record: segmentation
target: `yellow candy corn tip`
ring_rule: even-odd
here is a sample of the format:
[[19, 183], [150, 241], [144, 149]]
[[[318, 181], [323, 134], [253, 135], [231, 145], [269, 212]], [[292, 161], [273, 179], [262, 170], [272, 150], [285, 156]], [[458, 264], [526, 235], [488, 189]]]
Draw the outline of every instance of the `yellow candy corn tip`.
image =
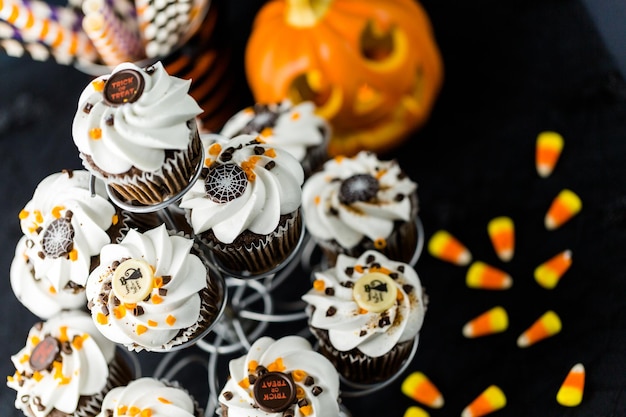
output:
[[[537, 150], [544, 149], [549, 149], [553, 151], [558, 159], [562, 150], [564, 143], [563, 137], [559, 133], [551, 131], [543, 131], [537, 137], [536, 146]], [[545, 162], [537, 161], [536, 166], [537, 171], [540, 177], [545, 178], [549, 176], [553, 172], [556, 161], [551, 164]]]
[[421, 408], [417, 406], [412, 406], [408, 408], [407, 409], [404, 414], [404, 417], [428, 417], [430, 416], [428, 412]]
[[569, 269], [569, 265], [565, 267], [565, 271], [556, 271], [549, 266], [550, 261], [557, 258], [562, 257], [565, 262], [571, 263], [572, 255], [572, 250], [566, 250], [540, 265], [534, 270], [534, 278], [538, 284], [547, 289], [554, 289], [559, 282], [563, 274]]
[[[492, 334], [502, 332], [508, 329], [509, 321], [508, 315], [505, 309], [500, 306], [496, 306], [471, 320], [465, 324], [462, 330], [463, 335], [467, 338], [473, 338]], [[475, 324], [479, 321], [484, 319], [488, 321], [489, 328], [478, 330]]]
[[[468, 249], [450, 233], [444, 230], [439, 230], [432, 235], [428, 243], [428, 250], [432, 257], [448, 261], [460, 266], [468, 265], [472, 261], [472, 256]], [[448, 259], [451, 255], [445, 253], [447, 245], [453, 243], [459, 246], [460, 251], [454, 255], [454, 259]]]
[[[497, 385], [491, 385], [484, 391], [469, 405], [462, 411], [461, 417], [480, 417], [503, 408], [506, 406], [507, 400], [503, 391]], [[483, 400], [489, 405], [489, 409], [475, 409], [474, 405]]]
[[[547, 337], [553, 336], [560, 332], [562, 328], [562, 324], [559, 316], [555, 312], [550, 310], [545, 313], [531, 325], [531, 327], [524, 332], [518, 337], [517, 342], [518, 347], [522, 348], [531, 346], [532, 345]], [[542, 324], [546, 331], [546, 334], [542, 335], [539, 339], [533, 340], [529, 334], [530, 329], [539, 324]]]
[[[513, 283], [512, 277], [507, 273], [481, 261], [475, 261], [470, 266], [466, 274], [466, 285], [471, 288], [482, 289], [502, 290], [509, 289]], [[484, 282], [485, 273], [493, 277], [496, 276], [498, 282], [494, 282], [493, 278]]]
[[578, 363], [572, 367], [557, 394], [556, 398], [558, 403], [564, 406], [571, 407], [577, 406], [581, 403], [584, 389], [584, 385], [585, 371], [584, 366], [580, 363]]
[[513, 246], [515, 242], [512, 242], [512, 246], [511, 248], [497, 248], [496, 241], [499, 235], [508, 234], [512, 241], [514, 234], [514, 224], [512, 218], [505, 216], [501, 216], [493, 219], [488, 223], [487, 228], [488, 234], [496, 251], [497, 255], [502, 261], [507, 262], [512, 259], [514, 252]]
[[401, 385], [401, 392], [410, 398], [411, 398], [432, 408], [439, 408], [443, 407], [444, 403], [443, 397], [436, 386], [432, 382], [425, 374], [419, 371], [415, 371], [407, 376]]

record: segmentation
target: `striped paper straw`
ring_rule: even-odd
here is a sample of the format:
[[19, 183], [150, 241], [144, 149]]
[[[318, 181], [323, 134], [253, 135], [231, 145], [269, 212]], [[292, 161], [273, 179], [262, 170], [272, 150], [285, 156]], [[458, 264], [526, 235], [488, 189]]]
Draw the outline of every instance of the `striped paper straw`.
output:
[[23, 4], [12, 1], [0, 0], [0, 19], [4, 20], [14, 26], [25, 42], [40, 42], [49, 46], [55, 56], [63, 62], [71, 62], [75, 60], [90, 62], [96, 62], [98, 58], [97, 53], [88, 37], [81, 31], [75, 31], [61, 25], [60, 23], [50, 19], [37, 17]]
[[81, 26], [82, 14], [76, 8], [52, 5], [42, 0], [24, 0], [23, 3], [28, 9], [32, 11], [34, 16], [40, 18], [46, 18], [57, 22], [67, 28], [74, 30], [80, 30]]
[[[54, 58], [50, 52], [50, 48], [42, 43], [36, 42], [28, 42], [17, 39], [0, 39], [0, 51], [4, 52], [8, 56], [19, 58], [29, 58], [38, 61], [47, 61], [52, 58]], [[58, 62], [64, 64], [64, 62]]]

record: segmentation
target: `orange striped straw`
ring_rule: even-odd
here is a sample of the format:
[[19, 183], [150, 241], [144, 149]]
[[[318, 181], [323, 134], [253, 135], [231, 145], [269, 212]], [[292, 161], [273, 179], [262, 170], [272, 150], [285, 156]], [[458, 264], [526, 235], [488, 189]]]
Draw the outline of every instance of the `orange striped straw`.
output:
[[428, 246], [429, 253], [434, 257], [444, 261], [446, 261], [459, 266], [464, 266], [471, 262], [472, 256], [468, 249], [455, 237], [445, 230], [439, 230], [432, 235], [429, 241]]
[[465, 324], [462, 331], [464, 336], [468, 338], [474, 338], [499, 333], [505, 331], [508, 327], [509, 322], [508, 315], [505, 309], [500, 306], [496, 306], [479, 315]]
[[517, 338], [517, 343], [518, 347], [523, 348], [528, 347], [542, 340], [555, 335], [561, 331], [562, 325], [560, 318], [554, 311], [548, 310]]
[[461, 417], [480, 417], [494, 412], [505, 407], [507, 402], [506, 397], [502, 390], [497, 385], [491, 385], [475, 398], [461, 413]]
[[568, 221], [574, 216], [582, 210], [582, 202], [578, 195], [569, 189], [563, 189], [555, 198], [552, 202], [545, 216], [545, 227], [549, 230], [554, 230], [561, 226]]
[[577, 363], [571, 368], [557, 393], [556, 399], [558, 403], [564, 406], [571, 407], [578, 406], [582, 401], [585, 382], [585, 371], [584, 367], [581, 363]]
[[562, 277], [572, 264], [572, 254], [571, 250], [564, 250], [540, 265], [534, 270], [534, 277], [537, 283], [547, 289], [554, 289]]
[[60, 57], [64, 56], [73, 58], [80, 61], [95, 62], [98, 57], [97, 53], [91, 42], [85, 33], [65, 27], [58, 22], [47, 18], [38, 17], [29, 9], [23, 4], [12, 1], [0, 0], [0, 19], [4, 20], [14, 26], [26, 42], [41, 42], [51, 47], [55, 56]]
[[441, 408], [444, 404], [444, 399], [440, 391], [424, 373], [416, 371], [406, 377], [401, 386], [402, 393], [416, 401], [426, 405], [432, 408]]
[[506, 216], [501, 216], [492, 219], [487, 226], [489, 236], [493, 247], [497, 255], [502, 261], [507, 262], [511, 260], [514, 253], [515, 235], [514, 224], [511, 218]]
[[425, 410], [417, 406], [412, 406], [408, 407], [403, 416], [404, 417], [430, 417], [429, 413]]
[[481, 261], [475, 261], [469, 266], [466, 276], [466, 285], [470, 288], [492, 290], [504, 290], [510, 288], [513, 283], [511, 276], [507, 273], [493, 266]]
[[535, 161], [537, 173], [544, 178], [548, 177], [553, 171], [560, 157], [564, 144], [563, 138], [559, 133], [552, 131], [544, 131], [537, 136], [536, 143], [536, 150]]

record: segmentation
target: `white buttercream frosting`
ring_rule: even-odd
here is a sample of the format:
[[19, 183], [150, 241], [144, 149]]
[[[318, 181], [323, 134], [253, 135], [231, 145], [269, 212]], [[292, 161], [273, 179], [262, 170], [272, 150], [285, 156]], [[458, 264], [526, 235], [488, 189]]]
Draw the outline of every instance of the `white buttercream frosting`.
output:
[[[195, 233], [199, 234], [211, 229], [218, 240], [224, 243], [231, 243], [243, 232], [247, 230], [260, 235], [267, 235], [276, 229], [281, 215], [292, 213], [301, 206], [301, 188], [304, 178], [302, 166], [293, 156], [283, 149], [258, 140], [256, 135], [240, 135], [231, 139], [217, 134], [201, 135], [205, 150], [204, 168], [208, 169], [207, 174], [202, 174], [188, 193], [183, 196], [179, 206], [190, 211], [190, 222]], [[212, 191], [212, 197], [207, 191], [207, 181]]]
[[417, 184], [407, 177], [395, 160], [381, 161], [374, 152], [362, 151], [352, 157], [336, 157], [326, 162], [322, 170], [309, 177], [303, 185], [302, 196], [302, 204], [305, 224], [307, 229], [314, 238], [326, 241], [335, 240], [341, 247], [349, 249], [355, 247], [365, 238], [375, 242], [383, 242], [394, 232], [394, 222], [404, 222], [411, 221], [417, 213], [417, 208], [411, 200], [415, 197]]
[[[264, 373], [260, 370], [271, 372], [278, 372], [292, 377], [298, 394], [296, 401], [288, 407], [293, 408], [295, 417], [334, 417], [339, 415], [339, 378], [336, 370], [328, 359], [315, 351], [307, 340], [299, 336], [286, 336], [277, 340], [264, 336], [254, 342], [246, 355], [230, 361], [229, 366], [230, 375], [219, 396], [218, 401], [228, 409], [228, 417], [282, 417], [283, 411], [265, 411], [256, 405], [263, 400], [254, 397], [254, 380], [251, 375], [258, 378]], [[307, 409], [302, 410], [300, 404], [306, 405]]]
[[[201, 302], [199, 292], [207, 286], [207, 268], [199, 257], [191, 252], [194, 241], [183, 236], [169, 234], [164, 224], [144, 233], [131, 229], [120, 243], [103, 246], [100, 256], [100, 264], [91, 274], [87, 283], [86, 292], [92, 317], [98, 329], [109, 339], [135, 350], [165, 349], [172, 340], [176, 338], [180, 330], [192, 327], [199, 321], [201, 314]], [[140, 284], [134, 284], [132, 278], [128, 279], [129, 285], [117, 291], [114, 281], [116, 268], [125, 261], [130, 259], [143, 262], [152, 273], [144, 273]], [[120, 300], [126, 293], [136, 291], [134, 285], [138, 285], [149, 294], [133, 303]]]
[[[160, 61], [153, 65], [146, 68], [141, 68], [131, 63], [123, 63], [116, 66], [110, 74], [101, 76], [90, 82], [80, 95], [77, 109], [73, 122], [72, 131], [74, 142], [81, 154], [89, 156], [98, 169], [108, 174], [122, 175], [134, 167], [145, 172], [156, 172], [163, 166], [166, 150], [185, 150], [189, 147], [191, 130], [188, 123], [203, 111], [188, 93], [191, 81], [169, 76]], [[134, 71], [143, 81], [143, 90], [133, 100], [114, 106], [104, 98], [107, 80], [119, 71]], [[95, 174], [102, 175], [96, 169]]]
[[48, 318], [64, 309], [83, 308], [86, 304], [84, 287], [92, 267], [92, 257], [98, 256], [101, 248], [112, 241], [107, 231], [120, 220], [113, 205], [108, 199], [102, 180], [96, 180], [93, 188], [94, 194], [90, 190], [90, 174], [84, 170], [56, 172], [43, 179], [36, 188], [31, 199], [19, 213], [20, 225], [23, 235], [17, 245], [10, 272], [11, 286], [17, 298], [35, 314], [41, 318]]
[[330, 126], [327, 121], [315, 113], [315, 103], [308, 101], [302, 102], [294, 105], [290, 100], [286, 99], [278, 103], [273, 103], [266, 105], [257, 104], [239, 111], [225, 123], [220, 133], [225, 136], [232, 137], [242, 134], [259, 134], [265, 143], [282, 147], [301, 162], [306, 158], [308, 148], [320, 146], [326, 146], [330, 136]]
[[193, 417], [197, 415], [193, 398], [184, 390], [178, 387], [150, 377], [143, 377], [130, 382], [127, 386], [117, 387], [109, 391], [103, 401], [101, 411], [96, 417], [117, 417], [140, 416], [148, 415], [154, 417]]
[[[393, 261], [376, 251], [365, 251], [358, 259], [340, 254], [334, 267], [315, 273], [315, 281], [312, 289], [301, 297], [310, 307], [306, 309], [309, 314], [309, 325], [315, 328], [327, 330], [331, 345], [340, 351], [349, 351], [356, 348], [369, 357], [379, 357], [385, 354], [398, 344], [415, 338], [422, 326], [426, 309], [421, 283], [416, 272], [409, 264]], [[355, 297], [354, 287], [361, 278], [372, 273], [379, 273], [391, 277], [390, 285], [395, 285], [396, 294], [395, 301], [387, 308], [379, 312], [369, 311], [362, 306]], [[370, 288], [372, 298], [377, 296], [375, 289]], [[388, 287], [385, 291], [394, 291]]]
[[[115, 355], [115, 345], [99, 333], [93, 324], [91, 317], [86, 312], [74, 311], [61, 313], [30, 329], [25, 347], [11, 357], [16, 370], [14, 375], [8, 377], [7, 385], [17, 391], [15, 407], [34, 417], [45, 417], [54, 409], [71, 415], [76, 410], [80, 396], [93, 396], [100, 393], [106, 387], [109, 374], [109, 364]], [[49, 353], [51, 347], [58, 350], [58, 355], [54, 356]], [[45, 368], [40, 370], [42, 363]]]

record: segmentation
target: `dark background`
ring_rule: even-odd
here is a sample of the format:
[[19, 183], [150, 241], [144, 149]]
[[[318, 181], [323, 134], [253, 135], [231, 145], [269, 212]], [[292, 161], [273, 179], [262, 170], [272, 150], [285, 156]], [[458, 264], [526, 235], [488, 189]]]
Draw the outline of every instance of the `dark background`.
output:
[[[419, 185], [420, 213], [427, 240], [436, 230], [446, 229], [463, 241], [476, 258], [500, 267], [513, 275], [513, 288], [499, 292], [468, 289], [464, 283], [466, 268], [450, 265], [423, 253], [416, 266], [430, 300], [418, 350], [410, 366], [393, 384], [370, 395], [343, 399], [353, 416], [402, 416], [407, 407], [418, 404], [399, 392], [403, 376], [418, 369], [428, 375], [444, 394], [445, 406], [438, 410], [426, 408], [432, 416], [455, 416], [491, 383], [502, 387], [509, 404], [493, 416], [547, 416], [626, 417], [626, 174], [626, 85], [622, 74], [624, 54], [621, 27], [614, 24], [625, 10], [616, 2], [588, 3], [593, 13], [581, 2], [568, 0], [446, 2], [439, 0], [424, 0], [444, 59], [445, 83], [429, 122], [392, 154]], [[22, 347], [29, 328], [37, 319], [15, 299], [9, 285], [9, 267], [20, 232], [17, 215], [43, 177], [65, 168], [81, 168], [71, 137], [71, 124], [79, 93], [91, 78], [71, 67], [0, 56], [0, 173], [3, 201], [0, 231], [1, 288], [0, 369], [6, 376], [14, 373], [9, 357]], [[240, 61], [253, 17], [263, 1], [227, 1], [228, 40]], [[510, 326], [504, 333], [470, 341], [460, 334], [464, 322], [495, 305], [502, 305], [509, 312]], [[544, 129], [562, 133], [566, 146], [554, 173], [548, 178], [539, 178], [534, 167], [535, 138]], [[583, 211], [557, 231], [546, 231], [542, 220], [551, 200], [563, 187], [572, 189], [583, 199]], [[517, 236], [515, 257], [505, 264], [496, 259], [486, 232], [487, 221], [499, 215], [508, 215], [515, 221]], [[562, 333], [522, 350], [515, 343], [520, 333], [549, 308], [558, 313], [563, 323]], [[564, 249], [573, 250], [573, 265], [554, 290], [538, 287], [533, 278], [533, 268]], [[583, 404], [571, 409], [557, 404], [555, 394], [572, 365], [583, 362], [587, 373]], [[180, 375], [185, 386], [200, 397], [206, 390], [206, 378], [197, 367]], [[0, 416], [19, 416], [13, 406], [14, 390], [0, 388]], [[165, 355], [142, 354], [143, 373], [149, 375]], [[238, 89], [242, 104], [252, 104], [242, 73]], [[199, 349], [191, 348], [180, 355], [204, 355]]]

